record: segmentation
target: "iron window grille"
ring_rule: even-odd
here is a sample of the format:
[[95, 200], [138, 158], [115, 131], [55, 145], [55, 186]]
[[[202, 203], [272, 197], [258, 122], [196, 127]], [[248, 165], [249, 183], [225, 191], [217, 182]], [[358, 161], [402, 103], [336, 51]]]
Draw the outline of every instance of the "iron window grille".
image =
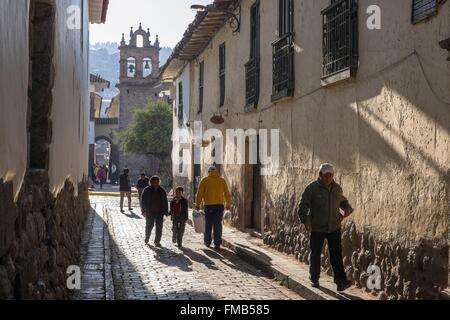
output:
[[258, 103], [259, 99], [260, 73], [260, 5], [258, 0], [251, 8], [251, 26], [250, 49], [250, 58], [249, 62], [245, 65], [246, 87], [246, 106], [250, 106], [255, 107]]
[[292, 96], [294, 92], [294, 61], [293, 38], [293, 33], [288, 33], [272, 44], [273, 50], [273, 88], [272, 101], [274, 101], [284, 97]]
[[178, 85], [178, 121], [179, 127], [182, 127], [183, 125], [183, 86], [181, 81]]
[[273, 84], [272, 101], [275, 101], [284, 97], [292, 96], [294, 92], [294, 88], [295, 84], [294, 79], [294, 51], [293, 47], [294, 43], [294, 26], [293, 22], [294, 14], [294, 5], [293, 0], [279, 0], [279, 39], [272, 43], [273, 55]]
[[226, 60], [225, 49], [225, 45], [224, 43], [219, 46], [219, 74], [220, 94], [220, 99], [219, 106], [221, 107], [224, 105], [225, 101], [225, 72]]
[[355, 76], [358, 65], [358, 5], [357, 0], [333, 0], [330, 6], [321, 12], [323, 19], [323, 79], [330, 77], [344, 71], [350, 71], [350, 75]]
[[437, 14], [438, 7], [439, 1], [437, 0], [413, 0], [412, 7], [412, 23], [415, 24], [428, 18]]
[[204, 62], [201, 62], [199, 66], [199, 108], [198, 112], [201, 113], [203, 109], [204, 95]]
[[255, 107], [258, 103], [259, 97], [259, 71], [260, 73], [259, 58], [253, 58], [245, 65], [246, 77], [246, 105]]

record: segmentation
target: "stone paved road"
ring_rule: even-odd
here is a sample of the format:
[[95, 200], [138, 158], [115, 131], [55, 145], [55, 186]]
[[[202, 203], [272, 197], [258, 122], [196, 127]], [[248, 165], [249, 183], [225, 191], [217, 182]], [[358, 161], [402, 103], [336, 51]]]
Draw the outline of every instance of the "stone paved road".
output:
[[141, 217], [140, 210], [134, 205], [134, 214], [127, 211], [124, 215], [118, 210], [119, 198], [108, 197], [92, 197], [91, 201], [97, 205], [102, 204], [106, 209], [106, 218], [109, 227], [112, 269], [115, 299], [147, 300], [206, 300], [211, 299], [232, 300], [236, 299], [255, 300], [270, 300], [302, 299], [300, 296], [268, 278], [261, 272], [237, 257], [231, 252], [224, 248], [220, 253], [203, 246], [202, 235], [195, 234], [192, 227], [187, 226], [184, 242], [185, 249], [178, 249], [171, 241], [171, 230], [170, 219], [166, 217], [163, 233], [162, 248], [153, 247], [154, 234], [152, 235], [150, 245], [145, 245], [144, 240], [145, 219]]

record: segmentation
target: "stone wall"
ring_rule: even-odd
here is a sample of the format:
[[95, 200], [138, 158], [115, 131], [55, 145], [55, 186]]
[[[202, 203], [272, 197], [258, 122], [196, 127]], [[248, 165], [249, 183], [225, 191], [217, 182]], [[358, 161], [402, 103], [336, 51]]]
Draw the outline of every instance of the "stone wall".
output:
[[[402, 299], [438, 299], [440, 291], [447, 286], [448, 265], [448, 247], [436, 247], [431, 241], [424, 239], [410, 247], [403, 247], [397, 242], [380, 239], [368, 229], [359, 231], [354, 223], [344, 225], [342, 237], [342, 243], [345, 269], [348, 277], [357, 287], [362, 288], [380, 298], [393, 300]], [[275, 231], [267, 230], [264, 236], [264, 243], [281, 252], [294, 256], [300, 262], [309, 264], [309, 235], [299, 223], [287, 222], [279, 223]], [[368, 267], [372, 265], [380, 267], [381, 271], [381, 290], [367, 288]], [[332, 276], [332, 272], [327, 245], [325, 245], [322, 254], [322, 271]]]
[[14, 201], [12, 182], [5, 183], [0, 179], [0, 233], [1, 237], [0, 242], [0, 299], [68, 299], [72, 293], [66, 288], [66, 271], [68, 266], [79, 264], [81, 236], [84, 225], [89, 209], [89, 203], [87, 187], [87, 183], [79, 183], [77, 197], [73, 186], [68, 180], [55, 198], [49, 190], [49, 183], [48, 174], [44, 171], [34, 171], [26, 174], [17, 202]]

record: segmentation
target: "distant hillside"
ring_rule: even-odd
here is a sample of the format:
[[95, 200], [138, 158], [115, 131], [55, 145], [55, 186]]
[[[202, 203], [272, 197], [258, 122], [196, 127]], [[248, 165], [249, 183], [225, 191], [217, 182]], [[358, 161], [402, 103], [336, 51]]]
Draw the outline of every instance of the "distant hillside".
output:
[[[109, 99], [117, 95], [119, 92], [115, 86], [119, 83], [119, 63], [120, 57], [118, 48], [120, 44], [108, 42], [106, 43], [95, 43], [90, 46], [90, 73], [98, 75], [111, 82], [111, 88], [106, 90], [102, 96], [107, 99]], [[160, 66], [164, 65], [172, 52], [172, 48], [165, 47], [160, 50]]]

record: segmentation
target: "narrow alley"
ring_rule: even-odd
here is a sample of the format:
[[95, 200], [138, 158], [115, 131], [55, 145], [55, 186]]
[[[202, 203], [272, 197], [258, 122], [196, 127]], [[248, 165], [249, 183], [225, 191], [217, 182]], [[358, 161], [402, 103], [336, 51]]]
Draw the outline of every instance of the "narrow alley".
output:
[[[69, 301], [73, 304], [89, 301], [135, 300], [201, 301], [207, 302], [257, 300], [296, 305], [311, 300], [434, 300], [450, 300], [450, 0], [355, 1], [341, 0], [0, 0], [0, 241], [0, 301]], [[146, 223], [164, 231], [161, 243], [145, 234]], [[187, 229], [179, 247], [173, 243], [172, 227], [182, 233]], [[120, 207], [131, 197], [133, 210]]]

